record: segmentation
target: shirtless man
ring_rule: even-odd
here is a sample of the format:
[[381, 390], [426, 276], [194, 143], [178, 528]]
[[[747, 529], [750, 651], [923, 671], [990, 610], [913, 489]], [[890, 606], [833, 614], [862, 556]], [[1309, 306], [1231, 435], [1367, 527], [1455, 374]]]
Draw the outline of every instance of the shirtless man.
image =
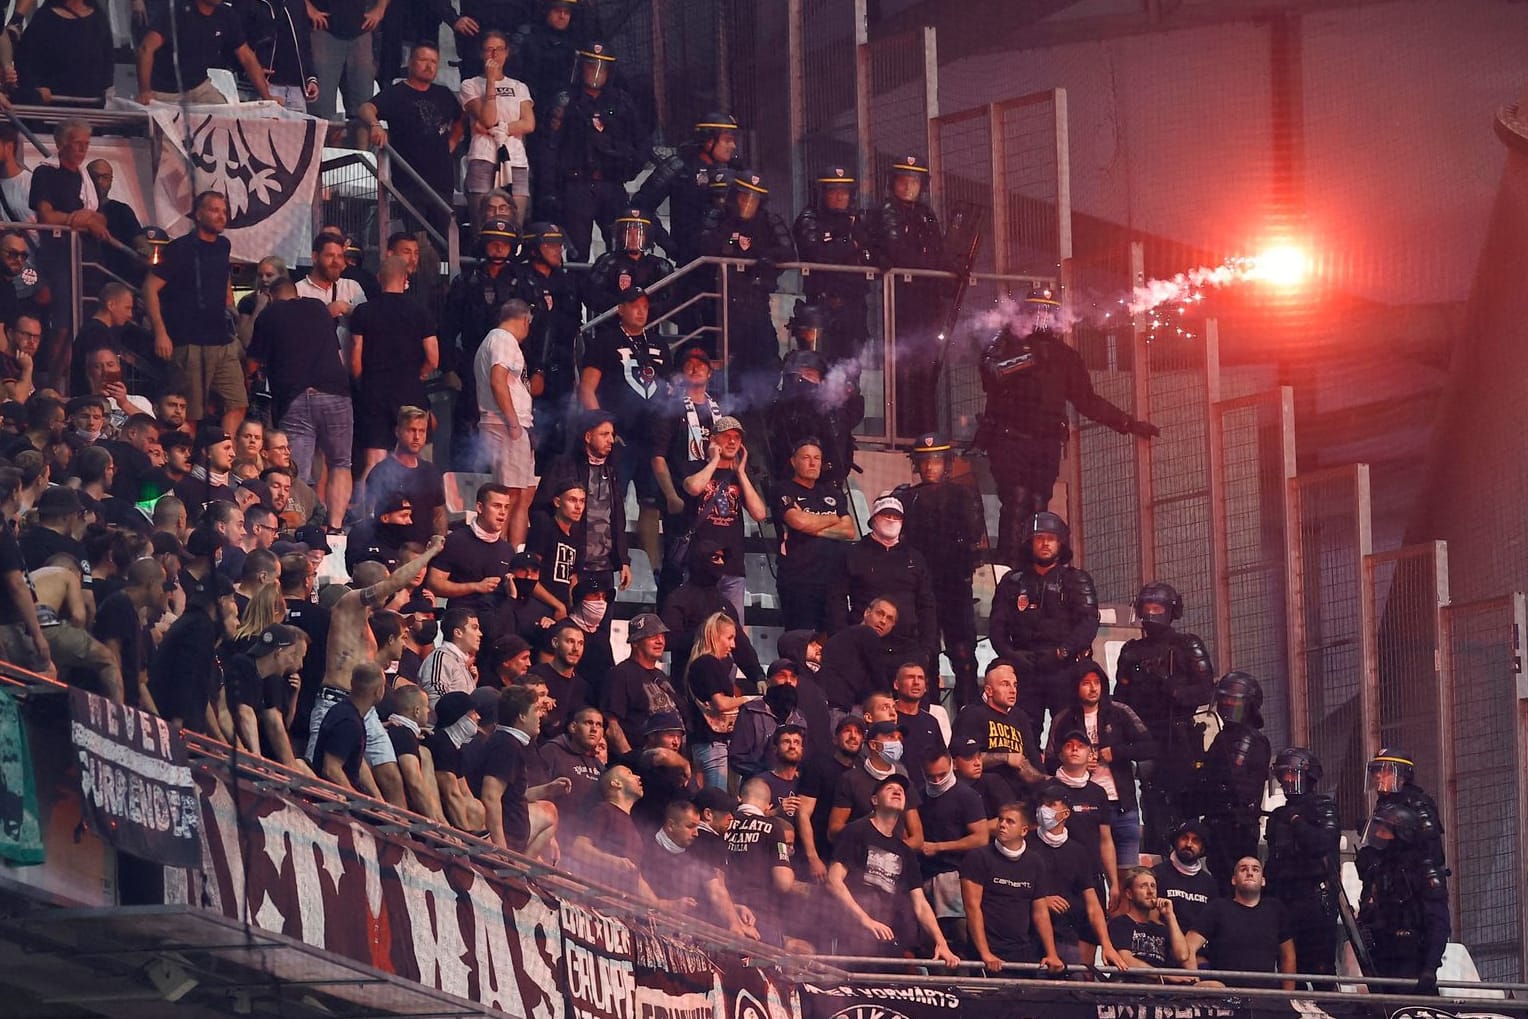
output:
[[[367, 584], [372, 575], [358, 570], [355, 580], [357, 587], [346, 592], [331, 608], [325, 675], [310, 719], [308, 748], [314, 748], [324, 714], [335, 704], [351, 696], [351, 676], [357, 665], [374, 664], [379, 650], [368, 622], [372, 611], [385, 608], [430, 563], [443, 547], [444, 539], [438, 535], [432, 537], [424, 553], [387, 575]], [[374, 707], [365, 714], [367, 737], [359, 791], [407, 809], [406, 792], [391, 741]], [[386, 569], [381, 564], [362, 564]]]
[[63, 679], [70, 668], [88, 669], [95, 674], [98, 693], [117, 703], [124, 703], [124, 683], [119, 665], [108, 648], [88, 632], [93, 612], [82, 588], [82, 570], [77, 559], [61, 552], [49, 558], [44, 565], [30, 574], [36, 593], [38, 619], [55, 664]]

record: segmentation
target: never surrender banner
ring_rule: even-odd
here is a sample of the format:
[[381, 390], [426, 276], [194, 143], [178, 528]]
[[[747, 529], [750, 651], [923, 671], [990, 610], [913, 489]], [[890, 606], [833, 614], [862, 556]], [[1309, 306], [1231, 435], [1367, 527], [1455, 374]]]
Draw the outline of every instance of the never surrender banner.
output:
[[79, 689], [70, 688], [71, 738], [80, 766], [84, 818], [88, 828], [116, 849], [168, 867], [199, 866], [202, 856], [200, 801], [180, 738], [163, 719]]

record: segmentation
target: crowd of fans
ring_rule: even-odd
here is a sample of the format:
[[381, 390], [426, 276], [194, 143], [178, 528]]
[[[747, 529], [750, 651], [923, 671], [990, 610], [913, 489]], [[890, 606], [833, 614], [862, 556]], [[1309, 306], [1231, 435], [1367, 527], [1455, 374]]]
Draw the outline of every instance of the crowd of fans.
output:
[[[739, 125], [725, 113], [700, 118], [691, 141], [627, 193], [648, 158], [633, 102], [610, 83], [610, 48], [570, 28], [575, 0], [556, 0], [514, 34], [443, 2], [412, 9], [258, 2], [246, 9], [195, 2], [151, 18], [139, 54], [140, 98], [210, 99], [205, 68], [237, 58], [255, 93], [334, 115], [336, 89], [375, 143], [390, 141], [438, 195], [464, 185], [478, 258], [438, 296], [417, 233], [395, 233], [373, 276], [339, 230], [320, 231], [305, 272], [262, 260], [253, 292], [234, 305], [225, 196], [196, 195], [191, 232], [172, 242], [110, 199], [111, 165], [89, 161], [89, 125], [61, 122], [56, 163], [24, 170], [14, 130], [0, 123], [0, 204], [7, 219], [67, 225], [138, 248], [119, 281], [103, 286], [78, 336], [61, 328], [60, 240], [0, 234], [0, 588], [0, 655], [292, 767], [771, 944], [852, 955], [919, 952], [1059, 970], [1065, 962], [1292, 971], [1297, 932], [1303, 969], [1329, 970], [1335, 954], [1305, 903], [1331, 852], [1326, 805], [1271, 823], [1267, 899], [1256, 824], [1270, 770], [1294, 802], [1309, 794], [1310, 761], [1270, 757], [1250, 676], [1216, 677], [1203, 641], [1172, 629], [1183, 603], [1167, 585], [1149, 585], [1135, 602], [1144, 633], [1124, 649], [1114, 683], [1091, 655], [1100, 619], [1092, 577], [1072, 564], [1066, 523], [1044, 511], [993, 550], [970, 475], [931, 423], [935, 364], [915, 343], [899, 350], [897, 367], [916, 480], [873, 499], [863, 522], [852, 511], [853, 430], [865, 413], [853, 365], [869, 337], [865, 272], [807, 275], [784, 358], [769, 306], [781, 262], [796, 257], [848, 267], [945, 268], [918, 158], [898, 161], [886, 201], [867, 215], [854, 208], [855, 178], [829, 168], [792, 231], [767, 210], [765, 181], [735, 165]], [[733, 256], [726, 386], [710, 341], [672, 344], [650, 318], [680, 307], [693, 335], [710, 336], [694, 279], [656, 288], [680, 264], [704, 254]], [[17, 44], [20, 92], [61, 89], [25, 71], [41, 46], [72, 46], [100, 10], [82, 2], [43, 5]], [[767, 667], [749, 639], [748, 519], [765, 539], [784, 635]], [[451, 22], [466, 64], [459, 96], [434, 83], [440, 52], [414, 44], [402, 82], [372, 86], [402, 55], [402, 38]], [[971, 573], [987, 561], [1005, 567], [986, 636], [998, 656], [978, 678]], [[946, 310], [940, 285], [918, 283], [898, 312], [899, 337], [925, 334]], [[657, 591], [612, 642], [613, 605], [631, 583], [633, 552], [646, 556]], [[463, 520], [448, 514], [445, 469], [486, 474]], [[1391, 813], [1381, 842], [1432, 847], [1437, 830]], [[450, 429], [429, 408], [435, 381], [451, 394]], [[606, 251], [577, 276], [564, 261], [589, 256], [598, 224]], [[1427, 968], [1429, 956], [1393, 962], [1395, 973]], [[1405, 797], [1409, 773], [1379, 791]], [[1369, 857], [1370, 874], [1400, 857]]]

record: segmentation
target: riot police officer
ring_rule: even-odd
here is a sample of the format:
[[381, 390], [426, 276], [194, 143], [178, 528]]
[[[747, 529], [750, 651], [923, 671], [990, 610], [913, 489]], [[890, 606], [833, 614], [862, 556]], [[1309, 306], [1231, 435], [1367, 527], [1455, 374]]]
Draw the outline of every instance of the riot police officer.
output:
[[787, 325], [793, 350], [798, 350], [823, 352], [821, 345], [828, 321], [828, 315], [822, 306], [798, 299], [793, 306], [792, 316]]
[[[574, 21], [578, 0], [545, 0], [540, 20], [528, 20], [516, 28], [509, 44], [514, 76], [530, 87], [533, 101], [538, 105], [548, 104], [572, 81], [581, 35]], [[459, 39], [457, 53], [462, 54], [476, 54], [478, 47], [470, 41], [463, 45]], [[471, 68], [464, 56], [462, 70], [464, 78], [481, 72]]]
[[[873, 266], [868, 227], [854, 203], [857, 181], [846, 167], [830, 167], [817, 176], [815, 201], [797, 216], [793, 232], [801, 261], [853, 267]], [[828, 321], [818, 348], [831, 358], [857, 357], [868, 339], [867, 298], [869, 285], [863, 273], [803, 272], [802, 282], [809, 305], [824, 309]]]
[[1264, 724], [1261, 712], [1263, 693], [1257, 679], [1244, 672], [1230, 672], [1216, 684], [1213, 702], [1214, 720], [1220, 727], [1199, 765], [1189, 802], [1196, 805], [1210, 834], [1207, 856], [1211, 870], [1224, 888], [1229, 889], [1236, 861], [1247, 856], [1257, 856], [1262, 798], [1267, 782], [1272, 749], [1266, 736], [1260, 731]]
[[479, 233], [477, 249], [479, 261], [475, 267], [464, 271], [450, 284], [443, 308], [440, 333], [442, 370], [454, 374], [459, 387], [453, 418], [453, 455], [458, 469], [470, 469], [468, 459], [479, 416], [479, 410], [472, 367], [477, 350], [486, 334], [498, 324], [498, 311], [505, 301], [518, 296], [519, 277], [511, 260], [519, 234], [507, 219], [487, 220]]
[[[895, 340], [897, 408], [897, 435], [918, 435], [934, 427], [937, 408], [936, 378], [941, 344], [937, 335], [952, 289], [948, 280], [926, 276], [897, 282], [895, 294]], [[875, 262], [883, 269], [896, 268], [938, 270], [949, 268], [944, 253], [944, 233], [934, 212], [925, 199], [930, 169], [915, 155], [899, 158], [891, 168], [890, 193], [870, 220], [870, 242]]]
[[730, 113], [716, 111], [705, 114], [693, 124], [691, 139], [670, 156], [657, 165], [633, 198], [633, 204], [652, 214], [666, 200], [669, 204], [669, 235], [660, 241], [669, 255], [682, 266], [700, 255], [700, 240], [707, 211], [712, 207], [711, 171], [723, 167], [737, 168], [738, 122]]
[[971, 577], [980, 561], [980, 550], [985, 544], [986, 530], [980, 498], [975, 486], [950, 478], [952, 445], [933, 432], [918, 437], [910, 456], [920, 482], [900, 487], [894, 492], [905, 504], [904, 536], [910, 545], [922, 552], [931, 569], [939, 632], [954, 675], [957, 707], [963, 707], [977, 699], [976, 623]]
[[1380, 802], [1371, 819], [1364, 843], [1357, 853], [1356, 867], [1363, 884], [1357, 920], [1378, 976], [1416, 980], [1416, 994], [1437, 995], [1437, 972], [1449, 939], [1451, 926], [1446, 878], [1448, 872], [1438, 863], [1428, 858], [1426, 822], [1410, 805], [1397, 799]]
[[832, 484], [845, 494], [848, 475], [854, 467], [853, 456], [855, 449], [853, 430], [864, 418], [864, 398], [854, 378], [844, 371], [831, 369], [823, 356], [812, 349], [792, 351], [785, 360], [779, 391], [775, 394], [766, 413], [767, 435], [772, 477], [784, 479], [790, 475], [789, 459], [798, 444], [808, 438], [816, 439], [822, 452], [821, 481]]
[[1436, 803], [1415, 781], [1415, 763], [1409, 754], [1394, 748], [1381, 748], [1368, 765], [1367, 770], [1370, 787], [1377, 795], [1377, 804], [1400, 803], [1411, 809], [1415, 813], [1418, 823], [1416, 846], [1429, 862], [1440, 867], [1446, 867], [1446, 857], [1443, 838], [1444, 831], [1440, 812]]
[[1042, 511], [1031, 518], [1025, 543], [1012, 570], [1005, 575], [994, 592], [989, 623], [989, 640], [997, 655], [1013, 664], [1018, 677], [1018, 706], [1039, 726], [1048, 707], [1053, 714], [1074, 701], [1078, 663], [1090, 658], [1099, 623], [1098, 599], [1093, 578], [1085, 570], [1069, 565], [1072, 555], [1068, 525], [1056, 514]]
[[1183, 598], [1172, 586], [1157, 581], [1143, 586], [1132, 604], [1143, 635], [1127, 642], [1119, 653], [1113, 699], [1132, 708], [1152, 734], [1160, 750], [1155, 760], [1140, 764], [1145, 841], [1154, 845], [1189, 814], [1181, 801], [1204, 750], [1202, 735], [1194, 726], [1194, 714], [1211, 700], [1215, 677], [1214, 666], [1204, 641], [1197, 634], [1176, 632], [1172, 626], [1183, 614]]
[[635, 105], [626, 91], [609, 83], [616, 59], [604, 42], [594, 41], [577, 50], [574, 89], [560, 93], [548, 113], [558, 184], [559, 215], [577, 259], [588, 259], [594, 223], [599, 222], [607, 248], [612, 245], [607, 226], [630, 204], [625, 186], [642, 168], [639, 141], [642, 136]]
[[[725, 206], [707, 214], [702, 236], [702, 254], [744, 260], [751, 264], [739, 267], [724, 267], [728, 277], [728, 355], [738, 375], [759, 377], [767, 373], [771, 383], [779, 366], [779, 344], [769, 305], [779, 276], [778, 263], [793, 260], [795, 253], [791, 237], [781, 218], [767, 209], [768, 187], [757, 173], [742, 170], [734, 176]], [[730, 387], [737, 390], [737, 376], [729, 376]]]
[[1273, 758], [1271, 773], [1285, 794], [1286, 802], [1271, 813], [1266, 829], [1268, 852], [1265, 868], [1269, 894], [1281, 900], [1288, 908], [1297, 957], [1296, 970], [1302, 973], [1335, 973], [1338, 914], [1337, 895], [1343, 894], [1336, 880], [1341, 831], [1336, 800], [1315, 790], [1324, 775], [1318, 756], [1304, 747], [1291, 747], [1282, 750]]
[[591, 318], [615, 306], [621, 291], [637, 286], [648, 289], [652, 315], [660, 317], [669, 306], [671, 287], [652, 294], [650, 287], [674, 271], [673, 263], [651, 252], [653, 221], [641, 208], [626, 209], [611, 225], [612, 246], [593, 263], [584, 283], [584, 300]]
[[528, 373], [543, 375], [543, 392], [535, 398], [537, 459], [538, 468], [567, 447], [566, 423], [575, 406], [575, 341], [582, 322], [576, 279], [564, 268], [565, 236], [558, 225], [542, 221], [527, 225], [522, 240], [522, 258], [517, 277], [517, 295], [533, 309], [531, 329], [524, 346]]
[[987, 403], [972, 447], [987, 451], [1001, 506], [997, 552], [1002, 561], [1013, 563], [1023, 519], [1047, 506], [1059, 471], [1066, 430], [1066, 407], [1069, 402], [1079, 413], [1120, 433], [1151, 437], [1161, 433], [1152, 423], [1135, 418], [1095, 393], [1086, 367], [1079, 353], [1066, 345], [1058, 330], [1055, 316], [1061, 304], [1052, 291], [1038, 288], [1026, 298], [1023, 306], [1029, 328], [1026, 333], [1007, 325], [990, 343], [979, 365]]

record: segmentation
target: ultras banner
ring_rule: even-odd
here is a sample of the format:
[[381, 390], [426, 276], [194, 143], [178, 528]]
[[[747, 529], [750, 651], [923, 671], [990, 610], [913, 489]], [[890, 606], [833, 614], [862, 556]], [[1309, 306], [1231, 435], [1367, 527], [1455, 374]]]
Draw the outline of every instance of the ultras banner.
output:
[[538, 1019], [802, 1019], [793, 991], [740, 959], [719, 959], [681, 942], [570, 903], [558, 903], [536, 889], [478, 868], [468, 857], [448, 856], [400, 835], [387, 835], [341, 814], [311, 812], [295, 799], [198, 773], [207, 835], [202, 870], [189, 875], [189, 902], [514, 1016]]

